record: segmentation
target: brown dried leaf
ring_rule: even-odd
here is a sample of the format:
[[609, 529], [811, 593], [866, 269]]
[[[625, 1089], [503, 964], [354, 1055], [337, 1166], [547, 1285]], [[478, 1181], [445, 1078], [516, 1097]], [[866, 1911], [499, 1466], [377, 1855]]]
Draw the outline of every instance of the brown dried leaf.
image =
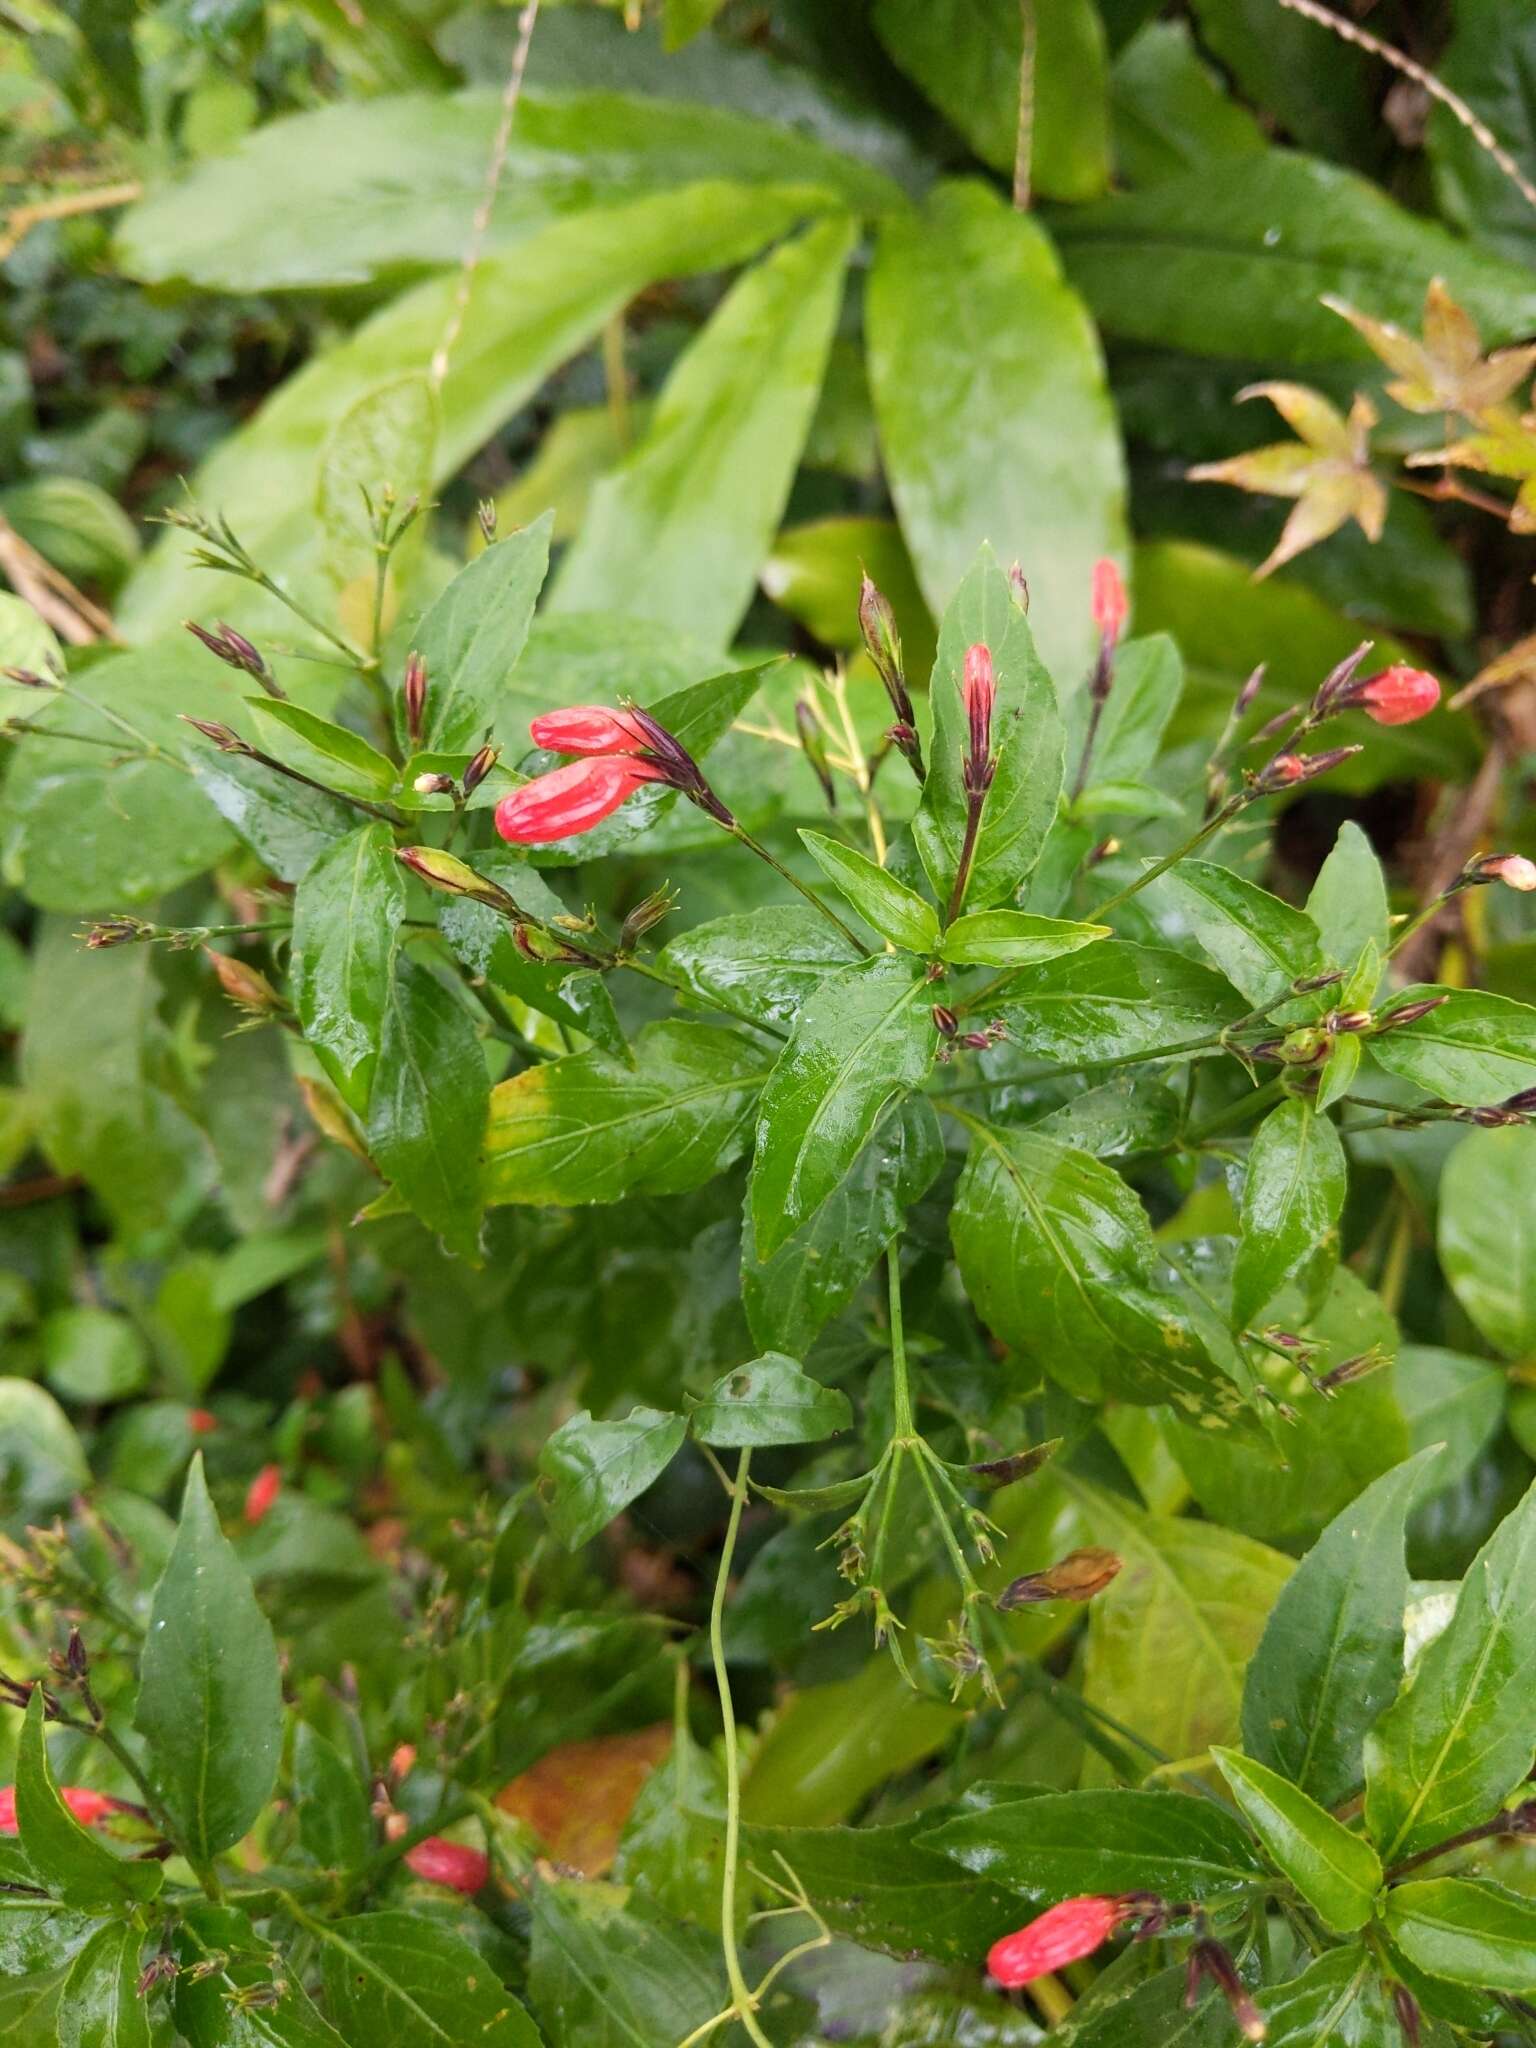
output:
[[997, 1608], [1004, 1610], [1056, 1600], [1086, 1602], [1105, 1589], [1121, 1571], [1123, 1561], [1117, 1553], [1103, 1548], [1089, 1547], [1073, 1551], [1055, 1564], [1039, 1572], [1024, 1575], [1010, 1583], [996, 1599]]
[[559, 1745], [499, 1791], [496, 1805], [531, 1828], [555, 1863], [591, 1878], [603, 1876], [612, 1865], [622, 1833], [645, 1779], [669, 1751], [674, 1736], [671, 1723], [659, 1723], [644, 1729]]

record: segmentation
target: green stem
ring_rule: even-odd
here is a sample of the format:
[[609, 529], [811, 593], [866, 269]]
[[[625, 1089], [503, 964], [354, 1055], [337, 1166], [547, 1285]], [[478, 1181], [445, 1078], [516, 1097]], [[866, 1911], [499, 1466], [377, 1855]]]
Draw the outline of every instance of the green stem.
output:
[[893, 1389], [893, 1410], [894, 1434], [898, 1440], [910, 1438], [916, 1434], [904, 1337], [904, 1324], [901, 1295], [899, 1241], [893, 1240], [887, 1251], [888, 1291]]
[[726, 828], [735, 838], [769, 866], [812, 905], [818, 912], [836, 928], [861, 955], [869, 957], [872, 951], [845, 922], [807, 885], [798, 878], [765, 847], [738, 823], [734, 822]]
[[984, 792], [968, 799], [966, 824], [952, 890], [945, 918], [946, 927], [954, 922], [960, 912], [969, 883], [984, 804]]
[[731, 1504], [726, 1533], [717, 1570], [710, 1615], [710, 1643], [712, 1664], [721, 1708], [726, 1778], [726, 1833], [722, 1887], [722, 1951], [736, 2016], [756, 2048], [773, 2048], [755, 2018], [756, 2000], [745, 1980], [737, 1950], [735, 1924], [740, 1828], [740, 1784], [737, 1730], [723, 1640], [724, 1608], [744, 1503], [747, 1497], [751, 1450], [742, 1449], [730, 1493]]
[[1282, 1077], [1277, 1077], [1184, 1133], [1180, 1142], [1186, 1149], [1195, 1149], [1209, 1137], [1232, 1123], [1236, 1123], [1279, 1100], [1284, 1092]]
[[1111, 897], [1094, 908], [1090, 915], [1093, 921], [1099, 920], [1192, 853], [1235, 815], [1244, 806], [1245, 796], [1239, 795], [1231, 798], [1185, 842]]

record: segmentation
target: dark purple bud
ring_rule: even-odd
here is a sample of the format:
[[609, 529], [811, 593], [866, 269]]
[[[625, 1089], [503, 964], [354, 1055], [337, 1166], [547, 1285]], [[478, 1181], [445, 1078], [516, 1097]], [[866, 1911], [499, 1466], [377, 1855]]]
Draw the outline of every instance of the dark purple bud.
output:
[[402, 684], [402, 692], [407, 736], [413, 744], [419, 743], [422, 731], [428, 679], [426, 664], [418, 652], [413, 650], [408, 656]]
[[675, 735], [639, 706], [625, 704], [625, 716], [639, 731], [645, 741], [637, 756], [659, 772], [654, 778], [665, 782], [727, 828], [734, 828], [737, 821], [707, 783], [697, 762]]
[[1244, 2039], [1251, 2043], [1263, 2042], [1268, 2028], [1240, 1977], [1230, 1953], [1220, 1942], [1204, 1936], [1194, 1943], [1189, 1955], [1187, 1970], [1186, 2007], [1192, 2009], [1197, 2002], [1202, 1977], [1208, 1977], [1220, 1990]]
[[664, 887], [648, 895], [625, 916], [620, 932], [619, 949], [621, 953], [631, 951], [639, 940], [671, 913], [678, 899], [669, 889]]
[[1420, 2048], [1421, 2036], [1420, 2009], [1412, 1993], [1403, 1984], [1395, 1984], [1392, 1988], [1394, 2014], [1406, 2048]]
[[1419, 999], [1377, 1015], [1373, 1035], [1378, 1035], [1418, 1020], [1443, 1004], [1449, 997], [1445, 993]]
[[958, 1021], [953, 1011], [942, 1005], [934, 1004], [931, 1010], [931, 1018], [936, 1030], [945, 1038], [953, 1038], [958, 1028]]
[[21, 667], [5, 667], [0, 673], [9, 681], [22, 687], [49, 690], [58, 690], [62, 685], [55, 679], [46, 677], [35, 671]]
[[485, 778], [498, 759], [500, 750], [489, 744], [480, 748], [463, 770], [462, 782], [465, 795], [470, 794]]
[[861, 632], [866, 650], [885, 688], [898, 721], [911, 726], [914, 722], [913, 709], [905, 679], [901, 643], [894, 612], [889, 602], [866, 573], [861, 578], [858, 612]]
[[1378, 1347], [1373, 1347], [1367, 1351], [1348, 1358], [1317, 1378], [1314, 1384], [1320, 1393], [1330, 1394], [1340, 1387], [1362, 1379], [1378, 1369], [1387, 1362], [1385, 1353]]
[[1265, 794], [1311, 781], [1325, 774], [1363, 750], [1358, 744], [1331, 749], [1316, 755], [1278, 754], [1259, 772], [1253, 786], [1256, 794]]
[[1325, 717], [1348, 702], [1351, 683], [1373, 644], [1368, 640], [1358, 646], [1329, 672], [1315, 694], [1312, 707], [1317, 715]]
[[90, 950], [101, 950], [132, 942], [151, 936], [155, 928], [144, 921], [130, 916], [120, 916], [97, 923], [85, 934], [85, 943]]
[[1372, 1013], [1367, 1010], [1334, 1010], [1323, 1019], [1324, 1028], [1336, 1033], [1356, 1034], [1369, 1030], [1373, 1022]]
[[1266, 665], [1262, 663], [1255, 668], [1241, 687], [1234, 701], [1233, 713], [1234, 719], [1241, 719], [1251, 707], [1262, 689], [1266, 674]]
[[1291, 993], [1298, 995], [1321, 991], [1342, 982], [1345, 977], [1343, 970], [1336, 970], [1331, 972], [1294, 980], [1291, 985]]
[[812, 705], [804, 698], [797, 700], [794, 709], [796, 727], [802, 750], [819, 783], [830, 810], [835, 812], [837, 805], [837, 789], [828, 758], [825, 735]]
[[182, 719], [215, 745], [220, 751], [233, 755], [253, 757], [257, 751], [226, 725], [217, 722], [200, 720], [184, 714], [178, 714]]

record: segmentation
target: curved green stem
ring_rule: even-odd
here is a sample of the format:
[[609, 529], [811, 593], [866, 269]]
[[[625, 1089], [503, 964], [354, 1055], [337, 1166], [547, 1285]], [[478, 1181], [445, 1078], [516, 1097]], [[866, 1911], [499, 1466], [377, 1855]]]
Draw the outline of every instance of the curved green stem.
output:
[[769, 866], [835, 927], [860, 955], [869, 957], [872, 951], [845, 922], [809, 887], [740, 824], [734, 821], [726, 827], [735, 838]]
[[710, 1619], [711, 1660], [721, 1709], [726, 1772], [726, 1834], [722, 1888], [722, 1950], [736, 2018], [757, 2048], [773, 2048], [755, 2018], [756, 2000], [743, 1975], [736, 1942], [736, 1893], [740, 1831], [740, 1785], [737, 1731], [723, 1640], [724, 1607], [743, 1509], [747, 1497], [751, 1450], [742, 1449], [730, 1491], [731, 1506], [715, 1582]]

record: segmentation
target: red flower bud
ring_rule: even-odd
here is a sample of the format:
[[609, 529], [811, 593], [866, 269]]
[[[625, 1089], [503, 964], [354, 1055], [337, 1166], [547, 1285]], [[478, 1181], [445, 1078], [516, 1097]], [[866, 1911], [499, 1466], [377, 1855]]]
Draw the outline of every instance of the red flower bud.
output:
[[987, 1971], [996, 1983], [1006, 1989], [1016, 1988], [1093, 1954], [1113, 1933], [1124, 1915], [1124, 1903], [1116, 1897], [1089, 1895], [1066, 1899], [993, 1945], [987, 1957]]
[[212, 1433], [217, 1427], [217, 1419], [211, 1411], [203, 1408], [193, 1408], [188, 1411], [186, 1420], [189, 1431], [195, 1435], [204, 1435]]
[[1435, 709], [1440, 697], [1440, 684], [1430, 673], [1404, 664], [1395, 664], [1350, 687], [1340, 698], [1340, 705], [1353, 705], [1364, 710], [1373, 721], [1384, 726], [1395, 726], [1415, 721]]
[[649, 743], [645, 734], [627, 714], [593, 706], [581, 706], [541, 714], [531, 722], [530, 733], [537, 746], [556, 752], [580, 755], [635, 755], [644, 751]]
[[961, 689], [969, 724], [969, 753], [963, 782], [968, 793], [977, 795], [989, 786], [991, 778], [991, 730], [996, 694], [992, 657], [986, 643], [976, 643], [968, 648], [964, 658]]
[[418, 742], [422, 734], [428, 675], [426, 663], [414, 649], [408, 657], [403, 680], [402, 693], [407, 735], [413, 743]]
[[1499, 882], [1523, 893], [1536, 892], [1536, 863], [1524, 856], [1507, 854], [1486, 857], [1476, 863], [1476, 871], [1472, 879], [1478, 883]]
[[634, 791], [647, 782], [667, 779], [660, 769], [650, 763], [610, 754], [576, 761], [532, 780], [499, 801], [494, 814], [495, 830], [506, 841], [523, 844], [540, 844], [567, 838], [590, 830], [615, 811]]
[[404, 1861], [414, 1874], [426, 1880], [447, 1886], [466, 1895], [473, 1895], [483, 1888], [489, 1878], [489, 1861], [485, 1854], [434, 1835], [406, 1853]]
[[261, 1468], [249, 1486], [244, 1503], [244, 1518], [248, 1525], [255, 1526], [261, 1522], [273, 1506], [281, 1489], [282, 1477], [280, 1465], [269, 1463]]
[[1120, 640], [1127, 615], [1128, 605], [1124, 585], [1118, 566], [1110, 557], [1097, 560], [1092, 571], [1092, 613], [1093, 621], [1102, 641], [1112, 647]]
[[[119, 1801], [91, 1788], [66, 1785], [58, 1788], [61, 1798], [75, 1819], [83, 1826], [95, 1825], [114, 1814], [134, 1810]], [[14, 1785], [0, 1786], [0, 1835], [15, 1835], [19, 1832], [16, 1817], [16, 1797]]]

